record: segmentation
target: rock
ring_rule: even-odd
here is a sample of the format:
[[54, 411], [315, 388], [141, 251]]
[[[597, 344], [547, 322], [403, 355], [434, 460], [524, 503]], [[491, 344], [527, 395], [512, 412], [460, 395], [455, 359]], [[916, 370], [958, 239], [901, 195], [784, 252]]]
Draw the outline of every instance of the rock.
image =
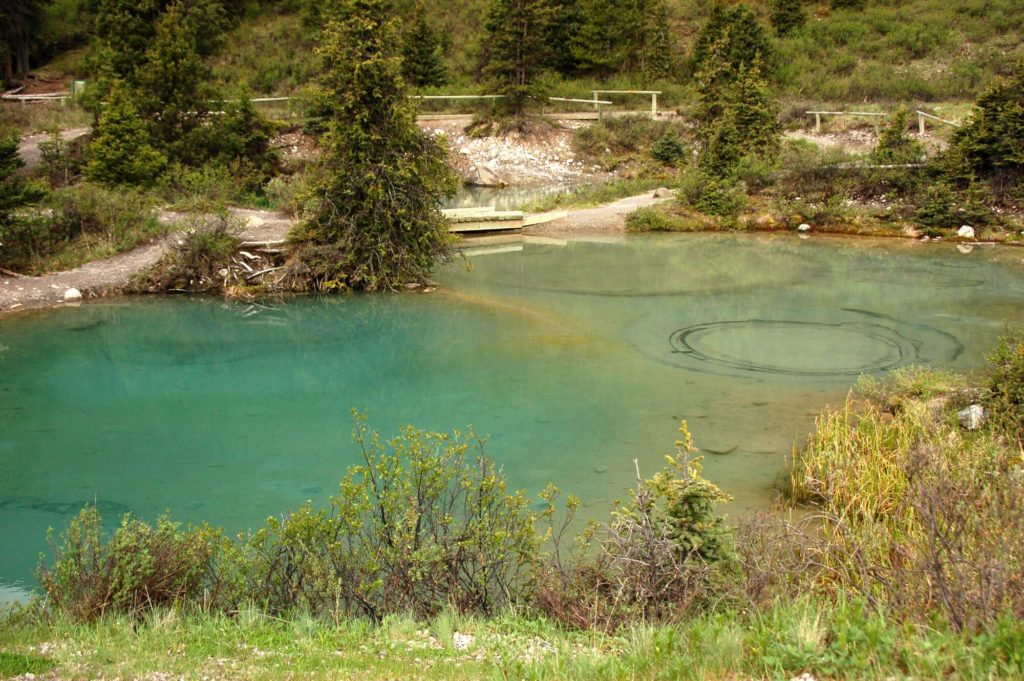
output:
[[64, 292], [63, 297], [64, 301], [72, 302], [77, 301], [81, 301], [83, 297], [82, 293], [76, 288], [73, 287], [68, 289]]
[[456, 651], [464, 651], [469, 649], [472, 645], [474, 641], [474, 637], [472, 635], [455, 632], [453, 635], [453, 645]]
[[975, 229], [969, 225], [961, 226], [956, 235], [961, 238], [974, 239], [976, 235]]
[[811, 227], [808, 223], [803, 223], [799, 225], [798, 230], [800, 232], [807, 232], [811, 231]]
[[986, 417], [985, 409], [978, 404], [974, 404], [959, 412], [958, 417], [963, 428], [970, 430], [976, 430], [980, 428]]
[[469, 186], [492, 187], [503, 187], [506, 183], [491, 169], [485, 166], [481, 166], [470, 172], [463, 182]]
[[655, 190], [652, 195], [652, 198], [670, 198], [674, 195], [672, 191], [666, 188], [662, 187]]

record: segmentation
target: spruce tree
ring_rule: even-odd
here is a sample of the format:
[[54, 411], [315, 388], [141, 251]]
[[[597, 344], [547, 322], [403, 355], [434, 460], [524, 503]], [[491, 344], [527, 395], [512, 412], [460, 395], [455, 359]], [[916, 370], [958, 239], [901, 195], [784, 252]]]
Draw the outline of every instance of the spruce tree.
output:
[[770, 19], [777, 35], [781, 37], [787, 36], [805, 25], [807, 18], [803, 5], [803, 0], [773, 0]]
[[107, 186], [123, 185], [134, 185], [151, 186], [164, 170], [167, 164], [167, 158], [152, 146], [150, 134], [133, 101], [133, 96], [123, 84], [115, 83], [96, 127], [93, 139], [88, 149], [85, 173], [90, 179]]
[[15, 134], [0, 134], [0, 228], [6, 227], [10, 223], [12, 211], [25, 204], [37, 200], [40, 196], [39, 191], [31, 185], [27, 184], [17, 171], [25, 165], [19, 154], [19, 137]]
[[407, 83], [419, 87], [444, 85], [447, 81], [447, 74], [443, 59], [443, 44], [437, 33], [427, 21], [424, 6], [420, 1], [415, 8], [412, 22], [403, 39], [402, 61], [402, 71]]
[[320, 204], [313, 217], [294, 232], [291, 238], [300, 244], [299, 253], [320, 288], [396, 289], [408, 281], [425, 279], [438, 259], [448, 255], [451, 243], [440, 207], [443, 200], [455, 190], [456, 180], [447, 163], [447, 153], [435, 137], [424, 133], [416, 124], [416, 109], [408, 100], [401, 73], [401, 60], [396, 53], [397, 23], [386, 0], [333, 0], [318, 51], [326, 68], [320, 86], [334, 103], [323, 143], [326, 150], [320, 181], [314, 192]]
[[1011, 77], [996, 84], [978, 99], [976, 112], [967, 123], [956, 131], [950, 151], [966, 161], [971, 170], [981, 175], [1004, 173], [1015, 177], [1019, 182], [1024, 176], [1024, 60], [1017, 64]]
[[605, 79], [623, 67], [628, 57], [627, 45], [618, 20], [618, 3], [614, 0], [581, 0], [579, 6], [580, 24], [571, 42], [571, 51], [579, 72]]
[[641, 70], [647, 81], [652, 82], [667, 78], [671, 72], [672, 66], [672, 55], [668, 6], [666, 0], [649, 0], [647, 10], [645, 14], [645, 27], [643, 39], [640, 46]]
[[698, 73], [707, 66], [712, 46], [720, 40], [725, 40], [725, 47], [716, 52], [715, 59], [723, 59], [728, 63], [731, 73], [737, 73], [740, 67], [758, 62], [764, 75], [770, 75], [774, 68], [776, 56], [766, 32], [752, 9], [743, 5], [727, 9], [717, 2], [712, 10], [709, 20], [699, 34], [693, 52], [692, 61], [694, 72]]
[[485, 24], [489, 52], [483, 72], [495, 94], [503, 95], [502, 106], [506, 114], [521, 120], [524, 116], [530, 101], [539, 99], [542, 95], [537, 88], [536, 79], [543, 71], [547, 62], [549, 29], [554, 13], [550, 0], [491, 0]]

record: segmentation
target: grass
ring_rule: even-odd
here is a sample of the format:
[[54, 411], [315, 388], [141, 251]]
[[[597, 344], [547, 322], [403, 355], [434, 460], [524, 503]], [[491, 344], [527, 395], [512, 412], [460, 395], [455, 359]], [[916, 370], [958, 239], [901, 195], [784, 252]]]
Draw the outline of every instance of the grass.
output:
[[1020, 643], [1024, 638], [1020, 621], [1004, 620], [976, 635], [960, 636], [941, 624], [920, 626], [899, 623], [858, 602], [840, 601], [832, 605], [800, 597], [751, 612], [735, 609], [699, 617], [678, 626], [633, 625], [613, 635], [566, 630], [542, 619], [506, 612], [489, 619], [440, 615], [429, 623], [393, 616], [377, 626], [361, 620], [346, 620], [336, 626], [301, 614], [287, 619], [268, 618], [255, 610], [244, 610], [235, 617], [155, 611], [141, 624], [110, 617], [91, 625], [26, 617], [10, 619], [0, 632], [4, 674], [15, 674], [54, 665], [61, 678], [158, 678], [163, 675], [213, 679], [342, 678], [375, 679], [708, 679], [788, 679], [805, 672], [825, 678], [870, 680], [897, 677], [983, 679], [1015, 678], [1022, 672]]
[[174, 230], [173, 226], [159, 220], [155, 210], [153, 197], [142, 192], [105, 189], [91, 184], [83, 184], [53, 191], [42, 206], [46, 211], [35, 214], [27, 213], [5, 236], [5, 250], [1, 255], [6, 268], [31, 275], [71, 269], [84, 263], [127, 251]]
[[58, 103], [50, 102], [36, 102], [25, 104], [3, 101], [0, 105], [0, 128], [7, 127], [16, 130], [23, 135], [45, 132], [55, 129], [63, 129], [90, 127], [92, 123], [92, 115], [77, 106], [62, 106]]

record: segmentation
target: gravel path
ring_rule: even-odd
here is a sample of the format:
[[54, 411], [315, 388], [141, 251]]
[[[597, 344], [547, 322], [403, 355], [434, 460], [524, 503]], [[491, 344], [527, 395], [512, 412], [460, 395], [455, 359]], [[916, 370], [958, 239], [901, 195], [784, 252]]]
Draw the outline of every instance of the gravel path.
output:
[[[69, 271], [34, 277], [0, 277], [0, 314], [11, 311], [64, 304], [64, 293], [71, 288], [79, 289], [85, 299], [120, 293], [134, 275], [156, 264], [167, 251], [176, 237], [171, 234], [139, 248], [107, 258], [91, 262]], [[246, 223], [238, 235], [244, 240], [262, 241], [284, 239], [291, 227], [292, 221], [282, 214], [266, 211], [235, 209], [232, 214]], [[165, 222], [181, 222], [185, 216], [164, 212], [160, 217]]]
[[[39, 165], [42, 159], [39, 144], [49, 139], [49, 134], [45, 133], [38, 133], [21, 138], [19, 145], [19, 153], [26, 165], [21, 172], [27, 172]], [[69, 143], [90, 132], [90, 128], [74, 128], [61, 131], [61, 136], [65, 142]]]
[[672, 193], [662, 189], [657, 191], [622, 199], [618, 201], [593, 208], [570, 210], [568, 216], [558, 220], [528, 228], [524, 233], [532, 235], [559, 236], [576, 236], [624, 233], [626, 217], [636, 209], [655, 205], [670, 200]]

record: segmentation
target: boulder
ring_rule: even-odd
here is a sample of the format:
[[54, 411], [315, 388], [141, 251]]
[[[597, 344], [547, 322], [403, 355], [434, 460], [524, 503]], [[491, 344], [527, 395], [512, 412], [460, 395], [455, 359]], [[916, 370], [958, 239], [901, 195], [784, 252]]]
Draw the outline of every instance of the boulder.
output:
[[976, 232], [974, 228], [968, 225], [964, 225], [957, 231], [957, 236], [961, 238], [974, 239], [976, 235]]
[[670, 198], [674, 196], [673, 192], [666, 188], [662, 187], [657, 189], [653, 193], [652, 198]]
[[63, 297], [64, 301], [70, 302], [81, 301], [83, 297], [82, 293], [76, 288], [72, 287], [64, 291]]
[[465, 179], [464, 183], [469, 186], [492, 187], [504, 187], [506, 184], [496, 172], [485, 166], [479, 166], [472, 170]]
[[803, 223], [798, 226], [798, 231], [801, 232], [807, 232], [811, 231], [811, 227], [808, 223]]
[[968, 430], [976, 430], [980, 428], [986, 417], [985, 409], [980, 405], [974, 404], [958, 412], [958, 417], [962, 427]]

